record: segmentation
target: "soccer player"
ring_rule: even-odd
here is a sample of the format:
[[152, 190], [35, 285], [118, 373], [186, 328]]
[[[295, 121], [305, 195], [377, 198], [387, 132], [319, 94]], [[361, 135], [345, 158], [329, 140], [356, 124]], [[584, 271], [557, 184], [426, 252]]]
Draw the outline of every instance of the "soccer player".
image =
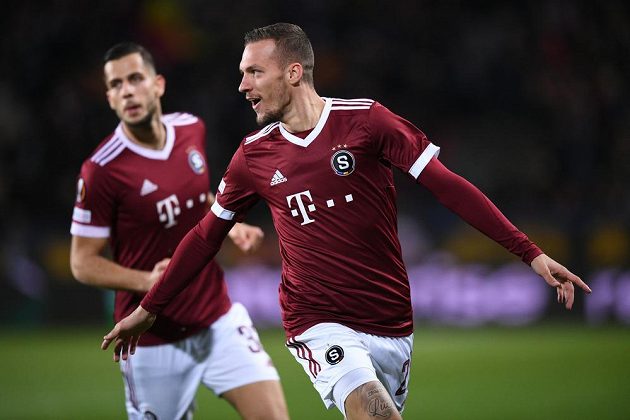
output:
[[234, 223], [243, 220], [248, 210], [259, 200], [267, 201], [278, 234], [283, 266], [279, 293], [288, 348], [303, 367], [327, 407], [336, 406], [347, 419], [384, 418], [399, 420], [407, 395], [413, 336], [413, 324], [409, 285], [397, 234], [397, 219], [392, 169], [396, 168], [433, 193], [441, 203], [531, 266], [557, 293], [557, 299], [570, 309], [574, 300], [574, 283], [589, 293], [590, 289], [581, 279], [542, 252], [500, 212], [490, 200], [469, 182], [449, 170], [437, 159], [439, 148], [412, 124], [372, 99], [341, 99], [318, 96], [313, 83], [314, 54], [308, 37], [297, 25], [281, 23], [255, 29], [245, 35], [245, 45], [240, 66], [242, 78], [239, 90], [252, 105], [258, 123], [265, 127], [243, 139], [223, 177], [211, 212], [183, 239], [165, 273], [132, 314], [117, 324], [103, 339], [103, 349], [113, 342], [123, 358], [133, 353], [139, 336], [182, 288], [191, 283], [196, 273], [216, 252]]
[[[104, 57], [104, 76], [109, 104], [121, 121], [115, 131], [104, 139], [82, 166], [78, 180], [76, 201], [72, 219], [71, 267], [74, 276], [84, 284], [116, 290], [114, 317], [117, 322], [133, 311], [144, 295], [160, 277], [178, 243], [191, 228], [206, 215], [214, 198], [209, 191], [209, 176], [205, 154], [205, 126], [199, 118], [186, 113], [162, 114], [160, 101], [165, 89], [165, 79], [157, 73], [151, 54], [144, 47], [131, 43], [122, 43], [112, 47]], [[230, 302], [221, 268], [213, 259], [206, 259], [194, 274], [195, 282], [175, 297], [139, 342], [136, 357], [120, 364], [125, 386], [127, 414], [130, 419], [192, 419], [195, 393], [201, 383], [229, 402], [244, 419], [288, 419], [288, 414], [277, 371], [260, 343], [247, 311], [241, 304]], [[228, 235], [245, 251], [258, 247], [263, 232], [257, 227], [237, 223]], [[101, 256], [109, 241], [113, 260]]]

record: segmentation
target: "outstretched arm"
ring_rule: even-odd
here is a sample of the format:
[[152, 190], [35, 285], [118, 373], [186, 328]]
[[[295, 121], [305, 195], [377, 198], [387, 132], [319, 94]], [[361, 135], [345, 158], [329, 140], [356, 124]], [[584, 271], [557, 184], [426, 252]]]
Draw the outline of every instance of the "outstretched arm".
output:
[[115, 340], [114, 360], [118, 361], [121, 356], [125, 361], [129, 354], [133, 354], [140, 335], [151, 326], [157, 314], [179, 293], [187, 286], [219, 250], [222, 243], [234, 223], [216, 217], [211, 211], [182, 239], [161, 279], [154, 285], [144, 298], [138, 308], [131, 314], [116, 324], [114, 328], [108, 334], [104, 336], [101, 348], [106, 349]]
[[574, 283], [590, 294], [591, 290], [580, 278], [546, 255], [507, 219], [500, 211], [481, 191], [468, 181], [451, 171], [435, 158], [432, 158], [418, 178], [419, 182], [431, 191], [442, 204], [458, 215], [468, 223], [518, 256], [526, 263], [551, 286], [557, 288], [558, 302], [565, 303], [566, 309], [571, 309], [574, 298]]

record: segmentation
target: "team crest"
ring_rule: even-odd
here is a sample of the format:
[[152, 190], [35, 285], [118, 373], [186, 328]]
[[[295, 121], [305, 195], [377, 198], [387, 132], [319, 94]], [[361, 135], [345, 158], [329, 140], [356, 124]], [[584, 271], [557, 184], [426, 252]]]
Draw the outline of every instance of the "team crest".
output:
[[205, 170], [205, 161], [201, 153], [194, 149], [188, 152], [188, 162], [192, 170], [197, 174], [202, 174]]
[[345, 176], [350, 175], [354, 171], [355, 167], [355, 159], [353, 155], [349, 151], [345, 150], [339, 150], [332, 156], [331, 161], [331, 165], [336, 174], [340, 176]]
[[79, 178], [77, 182], [76, 202], [80, 203], [81, 201], [82, 203], [85, 198], [86, 190], [85, 183], [83, 179], [84, 178]]
[[339, 363], [344, 357], [344, 353], [343, 348], [337, 345], [334, 345], [329, 348], [325, 354], [325, 358], [327, 362], [331, 365], [335, 365]]

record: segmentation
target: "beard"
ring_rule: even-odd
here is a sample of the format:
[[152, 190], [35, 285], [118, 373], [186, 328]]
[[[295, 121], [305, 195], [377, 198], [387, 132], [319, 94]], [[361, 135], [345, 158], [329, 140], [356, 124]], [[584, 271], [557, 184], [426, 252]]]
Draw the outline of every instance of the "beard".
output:
[[276, 107], [269, 110], [265, 113], [256, 115], [256, 121], [259, 126], [265, 126], [273, 122], [282, 121], [286, 110], [287, 110], [290, 103], [290, 98], [287, 90], [282, 88], [281, 86], [277, 86], [264, 100], [271, 104], [276, 103]]
[[262, 127], [274, 122], [279, 121], [280, 121], [283, 115], [282, 111], [278, 109], [261, 115], [257, 115], [256, 117], [256, 121], [258, 125]]
[[156, 115], [157, 107], [154, 103], [147, 108], [147, 114], [138, 120], [131, 121], [121, 118], [127, 126], [135, 128], [150, 128], [153, 118]]

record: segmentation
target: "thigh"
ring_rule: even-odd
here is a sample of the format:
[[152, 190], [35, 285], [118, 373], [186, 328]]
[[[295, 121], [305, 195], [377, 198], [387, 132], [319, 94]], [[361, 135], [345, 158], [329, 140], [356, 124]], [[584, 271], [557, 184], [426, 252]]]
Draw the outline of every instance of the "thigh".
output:
[[217, 395], [221, 395], [230, 390], [250, 384], [262, 381], [279, 381], [279, 376], [270, 358], [260, 342], [258, 334], [254, 327], [247, 311], [241, 304], [235, 303], [229, 311], [215, 322], [210, 328], [210, 355], [206, 362], [202, 382]]
[[276, 380], [267, 380], [248, 384], [229, 390], [222, 394], [222, 397], [233, 406], [244, 420], [288, 420], [289, 418], [286, 403], [280, 382]]
[[339, 380], [353, 371], [363, 373], [357, 379], [360, 383], [349, 384], [353, 387], [358, 386], [365, 382], [378, 380], [369, 355], [369, 351], [366, 341], [355, 331], [342, 325], [333, 323], [321, 323], [310, 328], [300, 335], [290, 338], [286, 344], [290, 352], [302, 366], [328, 409], [335, 404], [344, 413], [343, 401], [336, 402], [333, 393], [333, 389]]
[[185, 418], [194, 408], [194, 398], [204, 368], [196, 361], [194, 355], [190, 351], [191, 343], [196, 336], [176, 343], [154, 346], [138, 347], [135, 354], [126, 361], [121, 361], [121, 368], [125, 385], [126, 407], [130, 419], [141, 419], [162, 418], [176, 419]]
[[344, 417], [349, 420], [366, 419], [372, 419], [376, 418], [384, 420], [401, 420], [402, 418], [384, 385], [380, 381], [376, 380], [370, 382], [364, 383], [352, 390], [345, 401], [345, 408]]
[[382, 383], [394, 402], [398, 411], [402, 412], [408, 393], [408, 385], [411, 363], [413, 343], [413, 334], [405, 337], [386, 337], [370, 335], [371, 334], [360, 333], [365, 339], [368, 344], [373, 365], [374, 365], [378, 379]]

